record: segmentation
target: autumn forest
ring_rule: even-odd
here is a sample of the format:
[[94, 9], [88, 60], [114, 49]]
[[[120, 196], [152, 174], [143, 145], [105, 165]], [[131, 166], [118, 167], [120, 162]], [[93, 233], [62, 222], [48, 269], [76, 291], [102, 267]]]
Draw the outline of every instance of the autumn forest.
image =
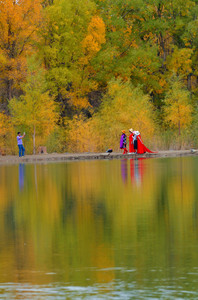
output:
[[198, 0], [47, 0], [1, 0], [0, 5], [0, 149], [4, 149], [9, 154], [17, 154], [16, 131], [26, 132], [24, 143], [28, 154], [35, 153], [40, 145], [46, 146], [48, 152], [95, 152], [104, 151], [111, 147], [116, 151], [119, 150], [119, 138], [122, 130], [132, 128], [140, 131], [143, 139], [148, 146], [154, 149], [187, 149], [198, 146], [198, 15]]

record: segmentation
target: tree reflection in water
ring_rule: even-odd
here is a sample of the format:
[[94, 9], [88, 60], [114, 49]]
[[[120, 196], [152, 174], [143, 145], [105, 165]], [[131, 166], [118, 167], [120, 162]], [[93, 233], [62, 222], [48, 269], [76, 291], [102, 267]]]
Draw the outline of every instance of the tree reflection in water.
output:
[[25, 170], [25, 165], [24, 163], [20, 163], [19, 166], [19, 189], [22, 190], [23, 190], [24, 186], [24, 182]]
[[[198, 205], [198, 190], [197, 179], [198, 158], [194, 157], [173, 159], [138, 159], [71, 162], [67, 163], [51, 164], [0, 166], [0, 261], [1, 269], [0, 278], [1, 282], [18, 283], [27, 282], [31, 285], [54, 284], [58, 286], [105, 286], [99, 290], [105, 296], [122, 285], [123, 300], [127, 292], [149, 291], [144, 298], [154, 297], [164, 289], [169, 289], [171, 296], [181, 298], [181, 294], [177, 289], [178, 285], [181, 291], [196, 291], [196, 284], [198, 277], [198, 254], [196, 250], [198, 246], [198, 229], [196, 220]], [[175, 292], [170, 292], [171, 286]]]

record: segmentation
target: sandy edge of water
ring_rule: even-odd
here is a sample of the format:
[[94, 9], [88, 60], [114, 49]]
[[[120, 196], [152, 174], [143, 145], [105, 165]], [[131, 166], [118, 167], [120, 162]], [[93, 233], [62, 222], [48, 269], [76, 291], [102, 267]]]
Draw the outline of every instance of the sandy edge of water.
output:
[[27, 155], [23, 157], [14, 156], [10, 155], [4, 156], [0, 156], [0, 165], [7, 164], [31, 163], [35, 163], [58, 162], [64, 161], [85, 160], [89, 160], [110, 159], [133, 158], [143, 158], [170, 157], [193, 156], [197, 156], [198, 154], [198, 150], [194, 150], [190, 149], [191, 150], [174, 150], [160, 151], [156, 153], [134, 154], [127, 154], [123, 155], [122, 153], [95, 153], [69, 153], [59, 154], [57, 153], [47, 154]]

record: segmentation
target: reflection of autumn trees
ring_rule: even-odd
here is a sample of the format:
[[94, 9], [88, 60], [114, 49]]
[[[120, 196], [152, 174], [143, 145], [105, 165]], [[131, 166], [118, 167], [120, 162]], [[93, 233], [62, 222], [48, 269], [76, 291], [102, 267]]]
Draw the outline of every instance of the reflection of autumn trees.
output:
[[[79, 282], [83, 285], [87, 284], [86, 278], [90, 278], [91, 282], [110, 282], [116, 278], [118, 272], [113, 268], [125, 266], [136, 271], [133, 275], [140, 284], [149, 271], [150, 266], [158, 268], [169, 266], [176, 266], [182, 269], [182, 262], [188, 257], [190, 267], [197, 258], [197, 254], [193, 250], [196, 244], [197, 228], [195, 219], [197, 207], [196, 200], [198, 191], [196, 185], [196, 158], [181, 158], [177, 159], [162, 159], [137, 161], [142, 167], [142, 177], [141, 186], [134, 184], [130, 176], [130, 160], [127, 161], [128, 176], [124, 185], [121, 176], [120, 161], [96, 161], [40, 165], [25, 165], [24, 189], [20, 190], [18, 179], [18, 166], [0, 166], [0, 237], [1, 241], [0, 260], [5, 275], [0, 279], [16, 281], [26, 280], [36, 283], [45, 283], [51, 280], [73, 282]], [[158, 270], [157, 277], [161, 278], [165, 275]], [[123, 280], [128, 278], [129, 274], [123, 274]], [[52, 275], [44, 276], [47, 272]], [[156, 274], [151, 275], [155, 278]]]

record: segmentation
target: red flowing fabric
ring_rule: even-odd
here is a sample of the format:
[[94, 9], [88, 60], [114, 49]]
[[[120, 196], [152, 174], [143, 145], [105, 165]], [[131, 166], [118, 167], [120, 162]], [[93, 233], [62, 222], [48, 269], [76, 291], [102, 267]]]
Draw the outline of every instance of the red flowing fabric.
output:
[[137, 152], [138, 154], [142, 154], [146, 152], [151, 153], [157, 153], [155, 152], [154, 152], [148, 149], [143, 143], [142, 138], [141, 140], [141, 136], [140, 133], [137, 137]]
[[129, 136], [129, 151], [130, 153], [135, 152], [133, 142], [133, 134], [132, 132]]

